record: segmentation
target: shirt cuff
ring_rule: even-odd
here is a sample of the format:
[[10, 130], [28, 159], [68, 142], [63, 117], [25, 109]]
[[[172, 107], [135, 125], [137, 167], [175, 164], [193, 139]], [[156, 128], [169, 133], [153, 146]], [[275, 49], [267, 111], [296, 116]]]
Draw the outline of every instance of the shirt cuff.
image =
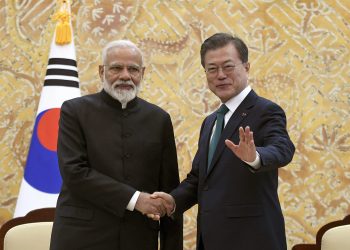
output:
[[136, 191], [130, 200], [126, 208], [127, 210], [132, 211], [134, 210], [136, 203], [140, 194], [140, 192], [138, 191]]
[[261, 166], [261, 162], [259, 153], [256, 151], [256, 158], [253, 162], [249, 162], [245, 161], [244, 162], [251, 166], [253, 169], [259, 169]]

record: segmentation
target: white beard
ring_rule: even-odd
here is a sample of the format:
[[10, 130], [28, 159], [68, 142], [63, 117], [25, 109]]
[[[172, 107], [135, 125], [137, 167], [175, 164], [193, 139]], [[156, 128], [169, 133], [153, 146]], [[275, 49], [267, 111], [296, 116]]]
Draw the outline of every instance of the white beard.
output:
[[[104, 75], [103, 83], [103, 87], [106, 92], [112, 97], [117, 100], [122, 104], [122, 108], [125, 109], [127, 105], [127, 103], [134, 99], [136, 97], [140, 90], [140, 84], [136, 86], [131, 80], [126, 81], [120, 80], [113, 82], [113, 84], [109, 84], [105, 78], [105, 76]], [[118, 87], [116, 86], [121, 84], [128, 85], [132, 87], [133, 88], [129, 90], [123, 89], [116, 88]]]

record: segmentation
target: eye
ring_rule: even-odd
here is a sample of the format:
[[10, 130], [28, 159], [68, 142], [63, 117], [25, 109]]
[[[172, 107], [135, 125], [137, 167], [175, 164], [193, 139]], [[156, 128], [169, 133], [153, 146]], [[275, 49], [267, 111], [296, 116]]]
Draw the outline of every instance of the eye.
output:
[[234, 70], [235, 66], [233, 65], [226, 65], [223, 67], [224, 71], [228, 72]]
[[111, 65], [109, 68], [110, 71], [114, 72], [118, 72], [122, 71], [122, 69], [123, 67], [119, 65]]
[[130, 73], [134, 73], [135, 74], [140, 72], [140, 68], [139, 68], [135, 66], [130, 66], [129, 65], [128, 70]]
[[213, 73], [217, 72], [218, 68], [214, 67], [209, 67], [207, 70], [208, 73]]

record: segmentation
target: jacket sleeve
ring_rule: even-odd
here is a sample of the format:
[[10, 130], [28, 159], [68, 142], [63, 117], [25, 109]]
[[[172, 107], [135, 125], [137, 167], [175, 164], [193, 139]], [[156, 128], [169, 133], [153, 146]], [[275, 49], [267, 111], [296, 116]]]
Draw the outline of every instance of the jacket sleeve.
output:
[[286, 127], [286, 117], [283, 109], [276, 104], [272, 103], [266, 108], [266, 112], [262, 116], [262, 120], [261, 122], [262, 126], [257, 132], [259, 137], [262, 136], [262, 145], [257, 147], [256, 149], [260, 155], [261, 163], [261, 167], [257, 170], [252, 170], [256, 172], [265, 171], [282, 167], [288, 164], [292, 159], [294, 154], [295, 148], [288, 134]]
[[[164, 146], [162, 154], [162, 161], [160, 177], [160, 190], [164, 192], [168, 193], [179, 185], [179, 173], [178, 168], [176, 148], [173, 129], [172, 123], [169, 115], [168, 115], [165, 122], [165, 127], [163, 137], [163, 144]], [[183, 217], [184, 216], [180, 215], [173, 218], [166, 216], [162, 217], [160, 221], [160, 250], [183, 250]]]
[[[175, 216], [183, 213], [194, 205], [198, 203], [198, 196], [199, 174], [199, 149], [200, 147], [199, 142], [201, 141], [199, 138], [198, 145], [198, 149], [194, 158], [192, 162], [192, 166], [191, 170], [186, 177], [176, 189], [171, 192], [171, 195], [174, 197], [176, 204]], [[202, 133], [206, 120], [205, 119], [202, 124], [200, 131], [200, 138]]]
[[88, 160], [86, 140], [82, 129], [82, 125], [79, 120], [77, 109], [77, 103], [68, 101], [62, 105], [59, 126], [58, 149], [58, 157], [60, 170], [64, 185], [66, 186], [71, 194], [96, 206], [118, 216], [123, 217], [126, 207], [136, 190], [130, 186], [120, 182], [108, 176], [103, 174], [90, 166]]

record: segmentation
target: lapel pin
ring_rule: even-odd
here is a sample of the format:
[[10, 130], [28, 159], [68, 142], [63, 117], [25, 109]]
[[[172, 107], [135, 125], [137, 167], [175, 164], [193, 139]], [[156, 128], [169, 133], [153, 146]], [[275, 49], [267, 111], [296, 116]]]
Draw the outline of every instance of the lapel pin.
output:
[[240, 115], [243, 117], [247, 116], [247, 113], [244, 112]]

